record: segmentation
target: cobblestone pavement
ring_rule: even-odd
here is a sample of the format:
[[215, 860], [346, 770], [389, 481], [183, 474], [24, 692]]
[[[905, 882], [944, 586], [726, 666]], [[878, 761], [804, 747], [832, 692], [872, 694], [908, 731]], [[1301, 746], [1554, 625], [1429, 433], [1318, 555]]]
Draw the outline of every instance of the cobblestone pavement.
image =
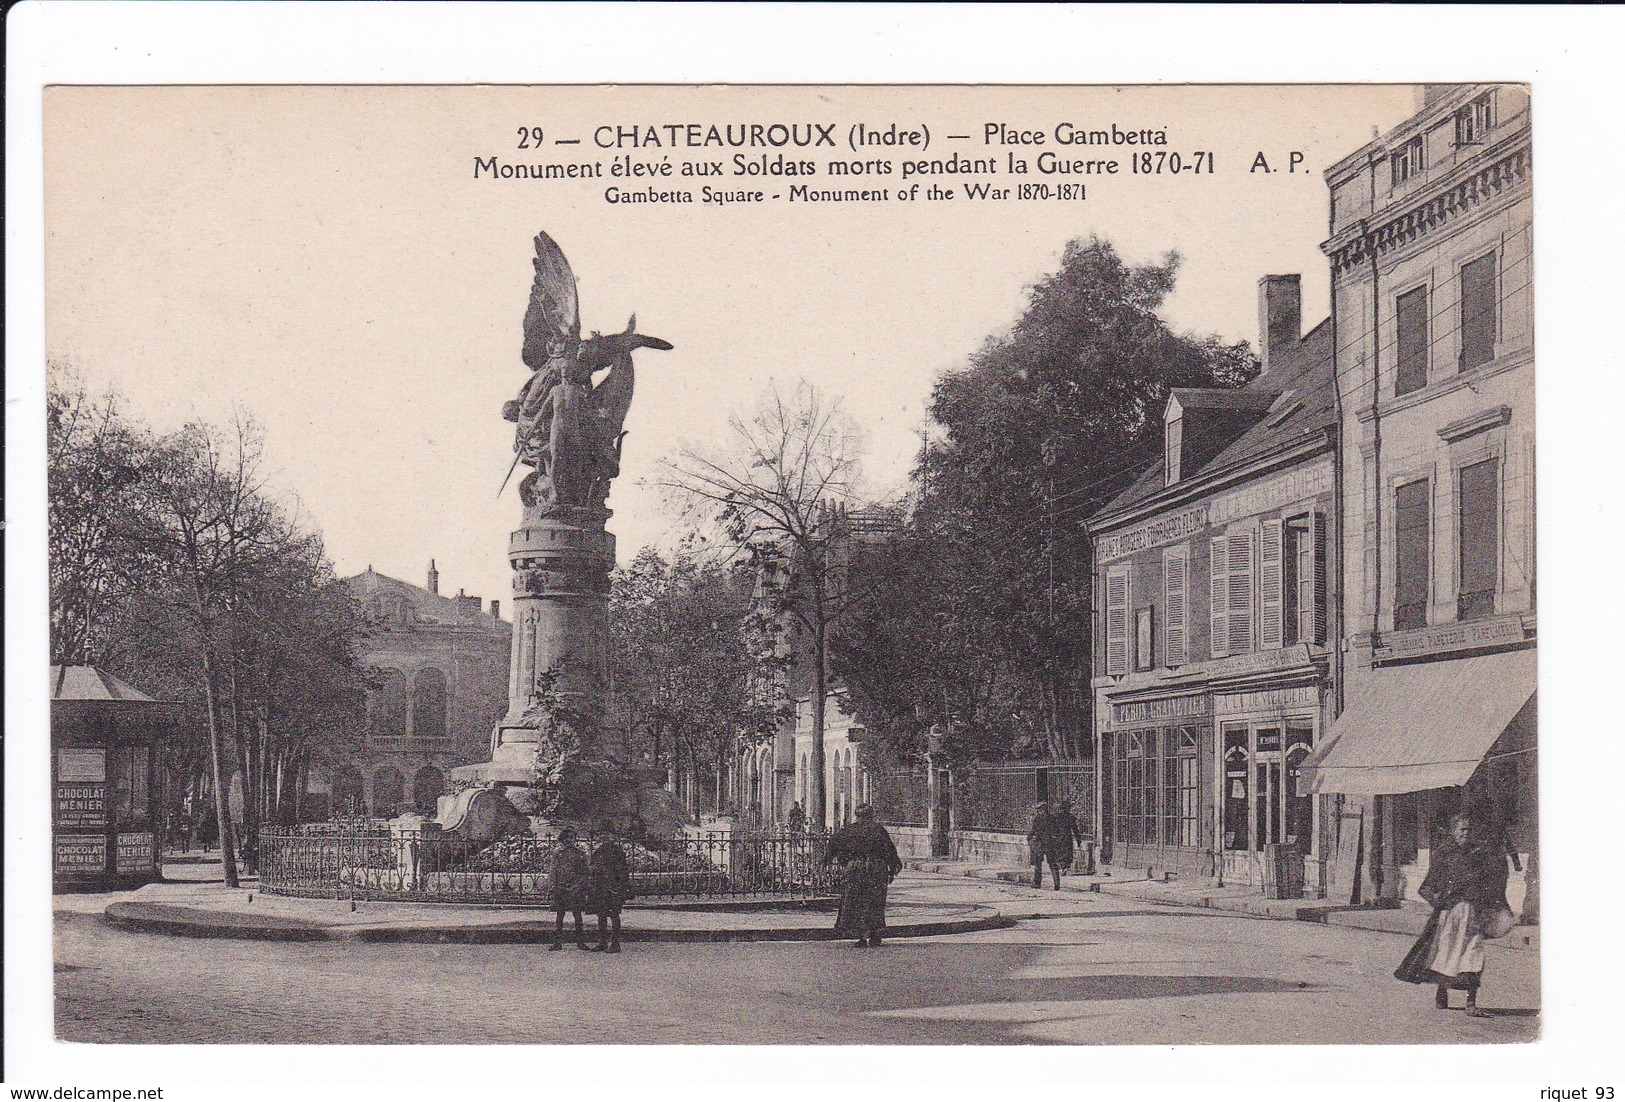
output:
[[57, 1034], [65, 1040], [93, 1042], [350, 1043], [977, 1043], [1518, 1042], [1538, 1036], [1538, 954], [1492, 945], [1481, 1002], [1498, 1014], [1486, 1020], [1432, 1009], [1432, 990], [1398, 983], [1390, 974], [1410, 942], [1393, 934], [1152, 906], [1112, 896], [1044, 893], [1022, 887], [916, 873], [897, 882], [896, 896], [929, 902], [984, 903], [1023, 920], [1011, 930], [890, 942], [879, 950], [857, 951], [847, 943], [640, 944], [615, 957], [518, 945], [296, 944], [179, 938], [114, 930], [88, 905], [58, 906], [55, 935]]

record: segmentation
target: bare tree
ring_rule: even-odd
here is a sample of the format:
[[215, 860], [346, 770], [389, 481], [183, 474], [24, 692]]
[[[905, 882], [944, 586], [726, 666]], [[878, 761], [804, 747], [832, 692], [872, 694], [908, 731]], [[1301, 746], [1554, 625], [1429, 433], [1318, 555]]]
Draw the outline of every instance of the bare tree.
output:
[[813, 734], [809, 770], [810, 824], [818, 830], [826, 827], [823, 736], [829, 683], [829, 640], [846, 604], [837, 557], [830, 553], [836, 520], [854, 497], [859, 472], [860, 434], [836, 401], [828, 400], [814, 387], [802, 381], [788, 397], [772, 387], [749, 417], [733, 416], [728, 441], [716, 453], [685, 445], [677, 461], [669, 463], [666, 484], [705, 505], [735, 543], [743, 547], [771, 547], [791, 560], [786, 583], [766, 591], [777, 612], [794, 620], [807, 638]]
[[[236, 689], [232, 619], [247, 579], [270, 558], [286, 533], [280, 514], [266, 496], [259, 472], [260, 433], [252, 423], [239, 418], [229, 439], [207, 425], [192, 424], [160, 442], [153, 476], [144, 483], [149, 526], [145, 536], [183, 599], [195, 633], [202, 668], [210, 762], [226, 885], [239, 886], [223, 764], [223, 704], [231, 703], [236, 727]], [[253, 802], [249, 762], [243, 760], [245, 807]]]

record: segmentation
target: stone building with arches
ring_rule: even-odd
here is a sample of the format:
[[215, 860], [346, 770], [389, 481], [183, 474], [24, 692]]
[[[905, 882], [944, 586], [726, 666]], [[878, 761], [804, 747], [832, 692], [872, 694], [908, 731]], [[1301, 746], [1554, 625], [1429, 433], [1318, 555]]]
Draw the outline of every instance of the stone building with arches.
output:
[[511, 625], [500, 616], [500, 603], [461, 593], [449, 597], [439, 593], [439, 573], [431, 560], [424, 587], [369, 570], [345, 580], [363, 608], [369, 628], [361, 660], [378, 675], [378, 685], [369, 695], [365, 728], [350, 741], [348, 759], [329, 763], [324, 776], [312, 779], [312, 789], [324, 786], [330, 813], [363, 813], [385, 818], [410, 811], [432, 815], [437, 797], [447, 792], [446, 776], [453, 767], [488, 759], [493, 727], [506, 709]]

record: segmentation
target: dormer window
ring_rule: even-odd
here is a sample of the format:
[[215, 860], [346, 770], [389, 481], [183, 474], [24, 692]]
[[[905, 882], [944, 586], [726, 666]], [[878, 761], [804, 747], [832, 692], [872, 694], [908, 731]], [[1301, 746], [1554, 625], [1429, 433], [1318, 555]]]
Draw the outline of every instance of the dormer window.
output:
[[1170, 402], [1165, 420], [1165, 457], [1166, 485], [1171, 486], [1178, 482], [1181, 476], [1182, 431], [1183, 421], [1181, 408], [1176, 402]]
[[1422, 173], [1424, 166], [1424, 137], [1419, 135], [1410, 139], [1390, 154], [1392, 186], [1396, 188]]
[[1455, 145], [1460, 146], [1482, 144], [1494, 123], [1494, 92], [1485, 92], [1457, 111], [1455, 118]]

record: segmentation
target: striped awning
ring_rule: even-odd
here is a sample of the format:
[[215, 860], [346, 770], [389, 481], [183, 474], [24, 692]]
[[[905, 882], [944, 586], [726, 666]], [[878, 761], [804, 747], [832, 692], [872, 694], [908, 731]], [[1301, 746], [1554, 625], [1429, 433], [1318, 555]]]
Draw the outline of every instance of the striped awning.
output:
[[1536, 651], [1526, 650], [1374, 669], [1323, 741], [1304, 762], [1299, 775], [1299, 794], [1388, 795], [1464, 785], [1501, 735], [1536, 694]]

